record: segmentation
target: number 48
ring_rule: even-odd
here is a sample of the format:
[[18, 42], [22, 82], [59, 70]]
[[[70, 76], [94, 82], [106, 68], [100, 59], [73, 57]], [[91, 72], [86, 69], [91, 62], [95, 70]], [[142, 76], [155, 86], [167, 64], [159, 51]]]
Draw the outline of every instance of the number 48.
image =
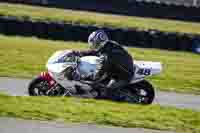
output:
[[140, 69], [136, 72], [138, 73], [136, 74], [143, 75], [147, 76], [151, 74], [151, 70], [149, 69]]

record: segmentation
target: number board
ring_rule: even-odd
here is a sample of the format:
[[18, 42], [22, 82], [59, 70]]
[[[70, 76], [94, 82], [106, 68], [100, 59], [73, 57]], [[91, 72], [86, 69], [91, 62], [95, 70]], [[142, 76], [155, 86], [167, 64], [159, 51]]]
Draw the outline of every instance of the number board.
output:
[[143, 68], [142, 68], [138, 70], [136, 74], [140, 75], [144, 75], [147, 76], [151, 74], [151, 69]]

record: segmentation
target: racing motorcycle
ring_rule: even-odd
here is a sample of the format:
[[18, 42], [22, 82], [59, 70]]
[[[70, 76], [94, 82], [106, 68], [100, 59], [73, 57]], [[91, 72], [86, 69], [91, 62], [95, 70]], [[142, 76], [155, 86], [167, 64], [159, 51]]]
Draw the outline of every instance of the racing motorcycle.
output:
[[[28, 87], [28, 92], [30, 96], [72, 96], [92, 98], [99, 99], [104, 99], [106, 98], [112, 100], [126, 102], [130, 103], [147, 104], [151, 104], [153, 101], [155, 96], [155, 92], [154, 88], [151, 83], [144, 79], [146, 77], [161, 73], [162, 69], [162, 66], [160, 62], [142, 61], [134, 61], [135, 72], [131, 81], [126, 85], [122, 87], [117, 88], [110, 93], [106, 92], [110, 89], [105, 86], [107, 85], [111, 79], [107, 78], [101, 82], [96, 83], [95, 81], [91, 80], [93, 76], [97, 73], [97, 70], [100, 64], [100, 57], [94, 56], [87, 56], [81, 57], [71, 56], [67, 56], [70, 50], [65, 50], [61, 51], [57, 51], [51, 56], [46, 64], [47, 72], [41, 72], [41, 74], [33, 79], [30, 83]], [[69, 71], [73, 71], [74, 76], [76, 80], [69, 79], [67, 74]]]

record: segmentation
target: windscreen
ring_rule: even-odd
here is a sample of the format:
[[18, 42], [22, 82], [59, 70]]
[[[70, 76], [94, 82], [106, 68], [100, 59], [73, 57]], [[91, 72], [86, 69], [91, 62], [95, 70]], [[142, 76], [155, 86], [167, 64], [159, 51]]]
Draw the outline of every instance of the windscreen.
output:
[[74, 56], [67, 56], [70, 54], [68, 53], [72, 51], [66, 50], [64, 51], [58, 51], [51, 56], [48, 61], [48, 64], [63, 63], [69, 62], [74, 63], [75, 63], [76, 59]]

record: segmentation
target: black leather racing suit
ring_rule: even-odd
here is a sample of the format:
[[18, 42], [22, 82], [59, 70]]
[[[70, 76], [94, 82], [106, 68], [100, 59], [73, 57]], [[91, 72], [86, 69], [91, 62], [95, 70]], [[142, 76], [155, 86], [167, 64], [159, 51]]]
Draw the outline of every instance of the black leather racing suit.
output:
[[103, 47], [98, 50], [94, 50], [75, 52], [75, 55], [80, 56], [93, 56], [91, 55], [98, 56], [103, 56], [102, 66], [97, 75], [103, 75], [105, 72], [112, 80], [108, 83], [107, 87], [111, 88], [112, 91], [113, 89], [124, 85], [128, 83], [131, 79], [134, 73], [133, 59], [125, 49], [117, 43], [113, 41], [108, 41]]

